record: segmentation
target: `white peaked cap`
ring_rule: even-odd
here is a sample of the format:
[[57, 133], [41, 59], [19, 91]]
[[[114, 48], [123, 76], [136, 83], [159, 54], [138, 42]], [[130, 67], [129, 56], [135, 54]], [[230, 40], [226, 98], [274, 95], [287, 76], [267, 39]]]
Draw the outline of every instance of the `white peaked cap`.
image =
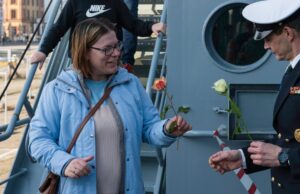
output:
[[283, 21], [287, 19], [295, 13], [300, 7], [300, 0], [262, 0], [264, 1], [259, 1], [248, 5], [243, 9], [242, 14], [246, 19], [256, 24], [256, 33], [254, 39], [259, 40], [264, 38], [272, 32], [276, 27], [280, 26]]

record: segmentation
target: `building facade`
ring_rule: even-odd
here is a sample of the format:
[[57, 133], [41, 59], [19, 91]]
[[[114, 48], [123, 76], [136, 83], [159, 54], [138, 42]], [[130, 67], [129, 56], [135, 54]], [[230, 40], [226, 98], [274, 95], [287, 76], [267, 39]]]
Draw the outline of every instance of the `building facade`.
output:
[[4, 35], [3, 34], [2, 25], [3, 27], [2, 23], [3, 25], [3, 0], [0, 0], [0, 36]]
[[3, 24], [2, 22], [3, 29], [3, 36], [11, 40], [26, 40], [33, 32], [37, 24], [42, 16], [44, 9], [44, 2], [41, 0], [3, 0]]

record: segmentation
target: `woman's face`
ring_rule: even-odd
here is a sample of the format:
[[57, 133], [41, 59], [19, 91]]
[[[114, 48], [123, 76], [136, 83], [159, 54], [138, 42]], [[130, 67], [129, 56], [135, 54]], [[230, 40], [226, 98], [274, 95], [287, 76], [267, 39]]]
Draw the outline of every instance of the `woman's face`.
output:
[[[89, 50], [86, 56], [88, 60], [92, 70], [92, 79], [97, 81], [106, 79], [108, 75], [115, 73], [117, 70], [120, 56], [121, 52], [119, 48], [119, 44], [118, 40], [114, 31], [111, 31], [101, 37]], [[109, 50], [114, 52], [110, 53]]]

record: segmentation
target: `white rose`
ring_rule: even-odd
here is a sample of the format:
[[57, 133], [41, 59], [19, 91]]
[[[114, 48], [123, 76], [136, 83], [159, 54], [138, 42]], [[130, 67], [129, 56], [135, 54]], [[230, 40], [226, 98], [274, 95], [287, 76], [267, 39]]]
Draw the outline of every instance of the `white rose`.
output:
[[218, 94], [222, 95], [226, 95], [228, 88], [226, 81], [223, 79], [219, 79], [219, 80], [215, 82], [213, 87], [212, 87]]

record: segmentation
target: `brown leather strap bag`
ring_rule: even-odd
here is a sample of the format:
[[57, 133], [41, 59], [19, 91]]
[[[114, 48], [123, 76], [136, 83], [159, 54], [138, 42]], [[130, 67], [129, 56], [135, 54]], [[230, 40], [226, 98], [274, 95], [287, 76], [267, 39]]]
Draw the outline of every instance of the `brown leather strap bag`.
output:
[[[103, 103], [109, 96], [112, 90], [112, 87], [107, 87], [109, 88], [106, 88], [105, 92], [101, 98], [97, 103], [90, 111], [86, 117], [84, 119], [76, 131], [66, 151], [68, 153], [70, 153], [78, 138], [83, 128], [88, 121], [100, 107]], [[49, 172], [45, 180], [39, 188], [39, 190], [41, 194], [56, 194], [58, 190], [59, 180], [60, 180], [60, 176], [55, 174], [51, 172]]]

